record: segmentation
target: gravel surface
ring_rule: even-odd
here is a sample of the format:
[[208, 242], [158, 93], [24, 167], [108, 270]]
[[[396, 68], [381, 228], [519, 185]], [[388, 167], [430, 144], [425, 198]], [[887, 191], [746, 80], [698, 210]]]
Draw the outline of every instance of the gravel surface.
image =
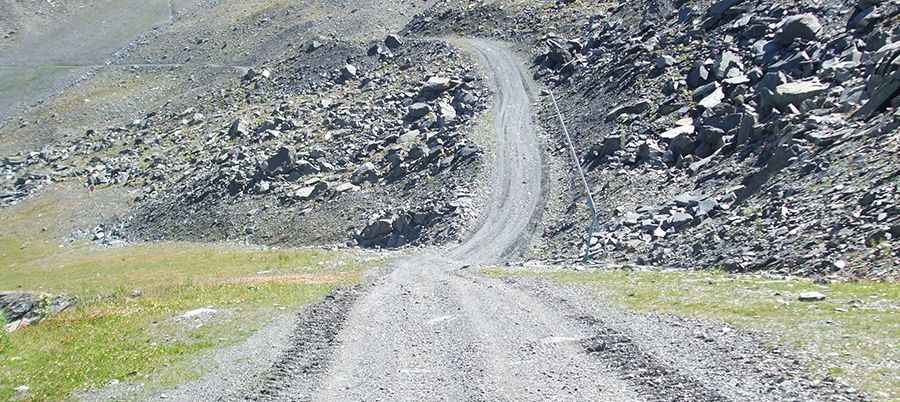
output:
[[[277, 400], [612, 400], [640, 400], [629, 384], [611, 374], [613, 368], [585, 353], [579, 342], [589, 335], [567, 321], [561, 313], [547, 309], [528, 294], [509, 288], [499, 289], [477, 277], [461, 274], [473, 263], [490, 264], [516, 258], [541, 203], [541, 169], [539, 145], [530, 120], [529, 85], [514, 54], [502, 44], [471, 39], [464, 44], [478, 54], [494, 80], [497, 141], [492, 198], [488, 203], [483, 224], [468, 241], [445, 253], [407, 258], [397, 262], [393, 271], [355, 304], [338, 338], [338, 348], [324, 378], [314, 369], [281, 384], [287, 387], [276, 393], [249, 394], [248, 399]], [[314, 393], [309, 393], [317, 384], [321, 384]]]
[[[494, 264], [516, 259], [542, 200], [539, 144], [529, 122], [528, 85], [512, 52], [499, 43], [471, 40], [465, 45], [481, 56], [481, 61], [495, 81], [497, 142], [494, 175], [495, 184], [482, 226], [471, 238], [453, 249], [404, 258], [352, 306], [339, 333], [323, 342], [297, 338], [297, 345], [286, 352], [286, 361], [302, 360], [307, 370], [290, 370], [288, 376], [276, 385], [246, 394], [249, 400], [586, 400], [621, 401], [867, 400], [841, 384], [809, 381], [800, 363], [784, 352], [768, 350], [763, 342], [747, 334], [709, 324], [675, 318], [626, 313], [605, 304], [576, 289], [558, 289], [544, 282], [517, 282], [483, 277], [472, 264]], [[322, 352], [322, 346], [336, 345], [333, 352]]]
[[564, 312], [568, 320], [574, 321], [592, 335], [580, 343], [590, 355], [615, 367], [620, 377], [625, 379], [649, 400], [756, 401], [862, 401], [870, 399], [845, 385], [830, 380], [816, 381], [809, 378], [803, 362], [789, 352], [768, 346], [768, 342], [757, 335], [734, 329], [726, 325], [667, 315], [627, 313], [600, 298], [589, 288], [574, 286], [559, 286], [542, 279], [526, 278], [522, 279], [504, 279], [497, 287], [511, 286], [532, 295], [547, 308]]

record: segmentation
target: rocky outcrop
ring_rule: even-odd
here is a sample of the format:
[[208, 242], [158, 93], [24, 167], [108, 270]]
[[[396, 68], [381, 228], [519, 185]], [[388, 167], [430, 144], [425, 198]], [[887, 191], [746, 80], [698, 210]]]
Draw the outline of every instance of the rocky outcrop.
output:
[[20, 292], [6, 292], [0, 291], [0, 314], [3, 314], [6, 324], [6, 331], [11, 332], [27, 326], [36, 324], [48, 317], [74, 307], [78, 301], [74, 297], [66, 296], [58, 296]]

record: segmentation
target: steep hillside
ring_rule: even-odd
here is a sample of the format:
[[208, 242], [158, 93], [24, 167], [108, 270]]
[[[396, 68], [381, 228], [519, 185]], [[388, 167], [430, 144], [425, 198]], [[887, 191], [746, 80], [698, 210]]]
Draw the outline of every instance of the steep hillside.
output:
[[[598, 260], [692, 268], [720, 268], [735, 272], [766, 270], [805, 275], [831, 275], [897, 278], [898, 247], [898, 118], [896, 114], [898, 81], [898, 3], [889, 1], [653, 1], [617, 2], [564, 1], [543, 3], [508, 1], [489, 5], [445, 3], [416, 18], [407, 30], [432, 35], [451, 32], [499, 37], [518, 42], [534, 59], [533, 73], [555, 92], [594, 194], [601, 223], [587, 243], [589, 255]], [[580, 180], [573, 171], [559, 178], [558, 210], [546, 213], [543, 239], [550, 247], [540, 251], [553, 260], [576, 260], [585, 253], [583, 233], [591, 221]], [[543, 98], [542, 126], [553, 136], [552, 153], [569, 161], [558, 119], [548, 96]]]

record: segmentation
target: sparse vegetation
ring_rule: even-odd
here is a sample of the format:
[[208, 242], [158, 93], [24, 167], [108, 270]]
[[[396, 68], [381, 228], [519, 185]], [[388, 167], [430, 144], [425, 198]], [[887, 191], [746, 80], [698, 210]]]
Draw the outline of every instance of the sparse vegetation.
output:
[[[742, 328], [770, 333], [773, 341], [790, 346], [810, 358], [815, 373], [836, 377], [864, 390], [880, 400], [898, 400], [900, 396], [900, 288], [896, 283], [852, 282], [821, 285], [805, 279], [777, 279], [754, 276], [737, 276], [714, 272], [645, 272], [611, 271], [579, 272], [563, 271], [544, 275], [560, 283], [590, 286], [609, 299], [638, 312], [654, 312], [669, 313], [701, 319], [722, 321]], [[797, 300], [800, 293], [814, 290], [828, 296], [824, 302], [806, 303]], [[500, 270], [490, 270], [490, 275], [540, 275], [535, 273], [511, 273]]]
[[[361, 265], [335, 253], [301, 250], [256, 250], [186, 244], [166, 243], [105, 250], [80, 250], [6, 267], [0, 271], [0, 282], [22, 289], [76, 295], [82, 301], [78, 308], [51, 318], [36, 326], [14, 332], [0, 352], [0, 399], [10, 398], [18, 386], [27, 385], [34, 400], [60, 400], [79, 388], [101, 386], [112, 380], [124, 381], [144, 378], [155, 369], [168, 367], [205, 349], [226, 345], [243, 339], [284, 310], [290, 311], [300, 305], [318, 300], [337, 286], [358, 281]], [[223, 313], [209, 322], [182, 322], [174, 317], [188, 311], [207, 306]]]

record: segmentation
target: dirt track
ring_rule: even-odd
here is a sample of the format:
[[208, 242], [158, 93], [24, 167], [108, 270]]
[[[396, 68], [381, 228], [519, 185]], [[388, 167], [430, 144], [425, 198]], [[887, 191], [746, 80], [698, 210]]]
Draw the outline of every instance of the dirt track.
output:
[[[626, 313], [597, 302], [591, 295], [571, 289], [560, 289], [543, 282], [506, 281], [485, 277], [472, 265], [493, 264], [517, 258], [542, 201], [540, 148], [530, 116], [530, 88], [520, 61], [504, 44], [470, 39], [459, 44], [475, 53], [493, 81], [497, 96], [494, 110], [496, 141], [493, 187], [481, 227], [466, 241], [445, 253], [432, 253], [399, 260], [390, 274], [358, 296], [349, 312], [337, 308], [329, 318], [302, 315], [292, 345], [262, 383], [238, 399], [287, 401], [420, 400], [474, 401], [515, 400], [627, 401], [638, 400], [857, 400], [860, 396], [807, 381], [795, 361], [773, 354], [751, 336], [737, 333], [724, 334], [708, 324], [665, 317], [650, 317]], [[332, 333], [339, 328], [337, 335], [322, 339], [309, 339], [308, 333]]]

